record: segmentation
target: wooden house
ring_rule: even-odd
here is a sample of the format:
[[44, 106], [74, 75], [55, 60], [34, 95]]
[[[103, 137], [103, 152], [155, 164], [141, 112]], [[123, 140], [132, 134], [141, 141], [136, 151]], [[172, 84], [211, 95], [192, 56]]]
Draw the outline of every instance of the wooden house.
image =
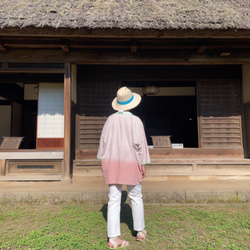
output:
[[[127, 86], [142, 95], [142, 104], [133, 112], [142, 119], [146, 131], [152, 162], [149, 168], [149, 173], [168, 177], [183, 176], [191, 179], [217, 177], [220, 172], [224, 179], [239, 168], [245, 177], [249, 175], [250, 135], [250, 0], [211, 0], [207, 1], [191, 0], [133, 0], [129, 1], [115, 0], [58, 0], [52, 1], [42, 0], [0, 0], [0, 112], [1, 116], [0, 131], [1, 142], [0, 151], [0, 180], [48, 180], [69, 182], [73, 179], [78, 180], [84, 176], [100, 174], [100, 163], [95, 159], [101, 130], [107, 116], [112, 113], [111, 103], [119, 87]], [[171, 140], [169, 145], [153, 143], [152, 136], [165, 136], [160, 138]]]

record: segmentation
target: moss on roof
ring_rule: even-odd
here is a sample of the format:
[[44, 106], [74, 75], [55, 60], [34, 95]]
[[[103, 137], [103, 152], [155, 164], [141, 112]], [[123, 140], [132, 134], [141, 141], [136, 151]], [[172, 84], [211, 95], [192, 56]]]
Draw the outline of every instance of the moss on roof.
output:
[[146, 29], [202, 29], [250, 29], [250, 0], [49, 0], [0, 0], [0, 28], [13, 27], [23, 28], [29, 26], [39, 27], [68, 28], [74, 29], [79, 28], [88, 28], [92, 29], [97, 28]]

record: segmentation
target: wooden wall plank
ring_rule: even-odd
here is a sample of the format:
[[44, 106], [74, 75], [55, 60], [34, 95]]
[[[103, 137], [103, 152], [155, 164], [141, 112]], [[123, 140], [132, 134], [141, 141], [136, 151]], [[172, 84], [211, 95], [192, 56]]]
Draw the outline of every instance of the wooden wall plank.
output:
[[199, 133], [200, 146], [204, 148], [243, 148], [242, 137], [241, 112], [241, 100], [240, 85], [238, 81], [232, 80], [203, 80], [198, 83], [199, 117]]
[[[219, 150], [216, 148], [185, 148], [181, 149], [165, 148], [152, 148], [154, 149], [149, 149], [151, 159], [176, 159], [183, 158], [200, 159], [204, 158], [204, 159], [208, 158], [212, 159], [223, 158], [223, 159], [228, 158], [244, 158], [244, 153], [242, 148], [222, 148]], [[97, 153], [97, 148], [93, 148], [91, 149], [82, 149], [76, 150], [76, 160], [96, 159]]]
[[79, 127], [79, 148], [82, 149], [94, 148], [98, 148], [101, 134], [104, 124], [107, 118], [108, 117], [90, 116], [86, 116], [82, 115], [84, 116], [80, 116]]

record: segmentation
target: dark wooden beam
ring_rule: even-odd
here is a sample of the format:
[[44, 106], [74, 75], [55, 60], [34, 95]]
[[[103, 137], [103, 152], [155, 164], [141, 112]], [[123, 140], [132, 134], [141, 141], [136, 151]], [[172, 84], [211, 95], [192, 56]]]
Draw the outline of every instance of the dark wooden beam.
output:
[[111, 40], [99, 40], [87, 41], [86, 39], [80, 40], [63, 40], [59, 41], [57, 38], [56, 40], [41, 38], [36, 40], [35, 38], [29, 39], [19, 38], [13, 39], [9, 39], [2, 40], [2, 51], [7, 51], [6, 46], [10, 49], [14, 48], [27, 49], [58, 49], [62, 47], [63, 51], [69, 52], [70, 48], [75, 49], [116, 49], [118, 50], [123, 49], [132, 50], [136, 49], [145, 50], [166, 50], [170, 49], [177, 50], [187, 50], [196, 49], [200, 53], [207, 49], [211, 50], [222, 49], [220, 48], [229, 49], [250, 49], [250, 40], [238, 41], [229, 43], [225, 40], [221, 41], [216, 40], [211, 42], [202, 41], [203, 45], [200, 45], [201, 41], [185, 40], [187, 39], [179, 40], [172, 40], [172, 39], [152, 41], [145, 40], [131, 41], [133, 42], [128, 41], [118, 40], [117, 41]]
[[233, 29], [219, 30], [199, 30], [185, 29], [187, 30], [179, 29], [168, 30], [140, 29], [120, 29], [116, 28], [110, 29], [101, 29], [75, 28], [77, 29], [61, 28], [55, 29], [47, 27], [30, 27], [16, 28], [3, 28], [0, 32], [0, 36], [20, 36], [27, 37], [31, 35], [31, 33], [33, 37], [58, 37], [71, 38], [76, 37], [101, 38], [151, 38], [155, 39], [164, 38], [210, 38], [250, 38], [250, 30], [248, 29], [237, 30], [232, 28]]
[[209, 50], [226, 49], [224, 50], [236, 49], [240, 50], [245, 49], [250, 49], [250, 39], [192, 39], [194, 38], [186, 39], [175, 39], [171, 38], [165, 39], [150, 39], [140, 38], [136, 39], [130, 38], [131, 39], [117, 38], [74, 38], [62, 39], [47, 37], [48, 38], [43, 37], [39, 38], [31, 37], [26, 37], [13, 37], [15, 38], [7, 37], [2, 39], [2, 44], [4, 48], [13, 49], [11, 48], [36, 49], [61, 49], [66, 52], [68, 52], [72, 49], [90, 49], [115, 50], [113, 49], [122, 50], [129, 50], [133, 53], [139, 50], [195, 50], [199, 53], [203, 53], [205, 50]]
[[34, 74], [32, 73], [23, 73], [19, 72], [19, 73], [8, 72], [6, 73], [0, 73], [0, 82], [3, 83], [10, 83], [17, 82], [30, 83], [49, 82], [57, 82], [62, 83], [64, 80], [63, 73], [61, 74], [51, 74], [42, 72]]
[[18, 73], [48, 73], [59, 74], [64, 72], [64, 70], [63, 69], [49, 68], [0, 68], [0, 73], [5, 73], [9, 72]]
[[53, 49], [60, 48], [61, 45], [59, 40], [51, 39], [47, 39], [39, 38], [41, 39], [27, 38], [23, 38], [17, 37], [19, 38], [11, 38], [5, 39], [2, 42], [5, 47], [14, 48], [44, 48]]
[[180, 65], [213, 64], [246, 64], [250, 63], [250, 50], [231, 51], [231, 55], [228, 57], [221, 57], [220, 55], [222, 51], [212, 51], [206, 50], [202, 53], [198, 53], [186, 51], [172, 50], [138, 51], [132, 55], [130, 51], [104, 50], [73, 50], [70, 52], [65, 54], [65, 52], [61, 50], [19, 50], [11, 51], [5, 52], [0, 52], [0, 57], [3, 62], [28, 63], [47, 63], [48, 61], [51, 63], [63, 63], [66, 61], [78, 64], [93, 64], [126, 65]]
[[128, 50], [132, 47], [128, 44], [117, 44], [113, 43], [107, 44], [103, 43], [105, 44], [88, 43], [76, 43], [72, 42], [70, 46], [71, 48], [78, 49], [114, 49], [112, 50], [117, 49], [117, 50], [126, 49]]

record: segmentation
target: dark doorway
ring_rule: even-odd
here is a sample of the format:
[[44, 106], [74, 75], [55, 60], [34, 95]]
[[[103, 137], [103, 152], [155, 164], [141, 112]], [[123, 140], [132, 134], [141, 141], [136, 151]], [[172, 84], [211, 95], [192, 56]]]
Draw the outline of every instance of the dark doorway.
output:
[[23, 148], [28, 149], [35, 149], [36, 147], [36, 139], [37, 119], [37, 101], [26, 101], [24, 102], [23, 113], [23, 135], [25, 139], [23, 142]]
[[149, 145], [152, 145], [151, 137], [149, 136], [156, 135], [171, 135], [171, 143], [181, 143], [185, 147], [198, 147], [197, 128], [196, 104], [196, 100], [195, 96], [167, 96], [169, 97], [161, 96], [156, 97], [152, 96], [144, 96], [143, 99], [145, 111], [144, 119], [146, 132]]
[[[195, 88], [196, 83], [192, 80], [187, 82], [171, 82], [151, 83], [154, 84], [158, 84], [160, 91], [157, 95], [142, 95], [142, 102], [133, 112], [134, 114], [139, 116], [143, 121], [147, 138], [148, 144], [152, 146], [152, 141], [151, 136], [160, 135], [171, 135], [171, 142], [175, 144], [183, 144], [183, 147], [190, 147], [194, 148], [198, 147], [197, 115], [196, 93]], [[127, 82], [123, 85], [132, 85], [136, 82], [131, 83]], [[138, 87], [144, 83], [140, 83], [133, 87]]]

